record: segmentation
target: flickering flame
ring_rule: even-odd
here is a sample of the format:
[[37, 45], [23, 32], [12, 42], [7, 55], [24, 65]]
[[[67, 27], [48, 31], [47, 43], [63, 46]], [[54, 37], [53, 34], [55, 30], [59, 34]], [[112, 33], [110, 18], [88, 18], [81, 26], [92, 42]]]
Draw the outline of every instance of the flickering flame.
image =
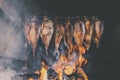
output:
[[[98, 45], [99, 47], [101, 37], [103, 32], [103, 22], [99, 20], [95, 20], [93, 24], [93, 22], [91, 19], [87, 19], [86, 15], [85, 18], [86, 16], [85, 20], [76, 20], [74, 24], [71, 20], [72, 19], [74, 18], [68, 17], [65, 23], [66, 24], [60, 24], [58, 20], [58, 22], [55, 22], [56, 26], [54, 26], [54, 21], [50, 20], [47, 16], [44, 16], [41, 26], [38, 19], [36, 16], [33, 16], [32, 19], [27, 18], [25, 22], [24, 29], [26, 40], [31, 46], [33, 50], [33, 56], [35, 56], [36, 50], [37, 44], [38, 46], [38, 41], [39, 37], [41, 37], [46, 49], [46, 52], [49, 46], [52, 36], [55, 37], [55, 44], [55, 48], [60, 54], [60, 55], [56, 62], [53, 63], [52, 66], [48, 66], [44, 61], [40, 62], [42, 66], [40, 69], [35, 72], [35, 74], [38, 74], [39, 76], [38, 80], [48, 80], [48, 75], [47, 71], [51, 68], [59, 75], [53, 80], [63, 80], [64, 74], [68, 76], [70, 76], [74, 74], [75, 73], [81, 77], [79, 77], [75, 78], [78, 80], [88, 80], [88, 78], [85, 72], [83, 71], [82, 66], [86, 66], [84, 65], [88, 63], [87, 59], [82, 56], [90, 49], [91, 45], [92, 38], [98, 48]], [[18, 57], [19, 55], [15, 53], [23, 53], [19, 51], [23, 51], [24, 50], [20, 49], [22, 45], [20, 44], [23, 44], [21, 35], [17, 34], [16, 36], [16, 32], [14, 32], [15, 28], [11, 26], [15, 26], [13, 25], [5, 23], [7, 25], [3, 25], [2, 21], [1, 23], [0, 21], [0, 34], [4, 34], [2, 35], [0, 35], [0, 52], [6, 52], [7, 54], [7, 56]], [[19, 11], [21, 8], [17, 10], [16, 7], [9, 4], [8, 0], [0, 0], [0, 7], [8, 17], [9, 17], [11, 21], [19, 26], [21, 26], [21, 24], [22, 20], [20, 15], [20, 11]], [[8, 69], [1, 72], [2, 73], [4, 73], [1, 76], [0, 74], [0, 79], [4, 79], [4, 74], [6, 73], [8, 74], [6, 74], [9, 80], [12, 78], [10, 77], [14, 77], [14, 73], [16, 75], [17, 73]], [[66, 53], [61, 53], [58, 49], [62, 40], [63, 39], [64, 39], [64, 43], [67, 48], [65, 52]], [[32, 77], [27, 80], [35, 80]], [[75, 43], [73, 43], [73, 38], [75, 41]], [[55, 33], [55, 36], [52, 34]], [[5, 54], [0, 54], [0, 55], [4, 55]], [[63, 54], [67, 54], [68, 55], [63, 55]], [[13, 75], [9, 74], [12, 73], [13, 73]], [[59, 19], [58, 17], [56, 18]], [[6, 32], [5, 34], [3, 33]]]
[[[36, 72], [36, 73], [40, 75], [40, 78], [37, 80], [47, 80], [48, 78], [47, 72], [49, 68], [52, 68], [58, 75], [54, 80], [60, 79], [58, 80], [63, 80], [63, 76], [64, 74], [69, 76], [73, 74], [73, 73], [77, 73], [77, 74], [82, 76], [80, 77], [75, 78], [78, 80], [84, 79], [82, 80], [88, 80], [88, 78], [85, 72], [83, 71], [82, 66], [84, 66], [88, 62], [86, 58], [83, 57], [83, 56], [86, 52], [87, 51], [89, 50], [91, 43], [93, 31], [93, 25], [91, 21], [90, 20], [86, 21], [85, 25], [84, 26], [84, 22], [80, 21], [81, 22], [77, 22], [74, 24], [74, 28], [73, 33], [71, 33], [72, 31], [71, 27], [70, 29], [71, 23], [68, 18], [66, 25], [65, 24], [65, 29], [63, 25], [59, 25], [59, 22], [55, 22], [57, 23], [55, 27], [56, 30], [55, 35], [55, 47], [58, 49], [62, 38], [64, 38], [67, 47], [67, 56], [62, 54], [60, 56], [58, 60], [59, 61], [53, 62], [55, 63], [51, 66], [53, 67], [47, 66], [44, 62], [40, 63], [42, 64], [42, 68]], [[72, 37], [74, 37], [75, 41], [75, 42], [74, 46], [72, 42]], [[96, 26], [96, 35], [98, 31], [97, 27]], [[83, 45], [84, 39], [85, 41], [86, 45]], [[50, 32], [48, 31], [43, 31], [43, 33]], [[98, 35], [100, 35], [99, 33]], [[64, 34], [64, 37], [63, 36]]]
[[[88, 80], [88, 78], [84, 71], [83, 72], [82, 65], [83, 67], [86, 63], [87, 65], [87, 59], [82, 56], [90, 49], [92, 37], [95, 37], [93, 38], [96, 44], [98, 45], [102, 34], [102, 27], [100, 27], [100, 22], [96, 22], [95, 27], [95, 36], [92, 36], [93, 32], [93, 23], [89, 20], [84, 23], [84, 21], [76, 21], [73, 26], [71, 26], [72, 24], [72, 22], [70, 20], [70, 18], [68, 18], [66, 24], [65, 22], [65, 27], [63, 24], [59, 24], [59, 21], [55, 27], [55, 44], [52, 45], [55, 45], [55, 49], [58, 49], [63, 38], [67, 47], [66, 52], [62, 54], [61, 52], [60, 55], [57, 61], [52, 64], [52, 66], [47, 65], [43, 60], [41, 63], [42, 67], [34, 73], [36, 74], [40, 75], [39, 76], [38, 80], [47, 80], [49, 79], [47, 71], [51, 68], [59, 75], [53, 80], [63, 80], [63, 76], [64, 74], [68, 76], [70, 76], [76, 73], [81, 76], [82, 76], [83, 80]], [[37, 21], [38, 21], [36, 17], [33, 17], [33, 19], [29, 21], [29, 19], [27, 19], [25, 25], [24, 24], [25, 31], [25, 35], [27, 40], [31, 45], [33, 49], [33, 56], [35, 55], [35, 51], [37, 46], [39, 37], [41, 37], [44, 44], [46, 48], [47, 49], [49, 45], [54, 32], [54, 25], [53, 21], [46, 18], [44, 20], [41, 26]], [[74, 45], [72, 40], [74, 37], [75, 42]], [[27, 80], [34, 80], [32, 77]], [[82, 79], [78, 77], [77, 77], [77, 80]], [[63, 55], [63, 54], [67, 54], [68, 55]], [[72, 28], [70, 28], [73, 27], [73, 31]], [[12, 37], [11, 38], [12, 40]], [[86, 44], [83, 44], [84, 43]]]
[[41, 74], [39, 79], [37, 80], [48, 80], [47, 74], [47, 70], [43, 67], [42, 67], [40, 72]]

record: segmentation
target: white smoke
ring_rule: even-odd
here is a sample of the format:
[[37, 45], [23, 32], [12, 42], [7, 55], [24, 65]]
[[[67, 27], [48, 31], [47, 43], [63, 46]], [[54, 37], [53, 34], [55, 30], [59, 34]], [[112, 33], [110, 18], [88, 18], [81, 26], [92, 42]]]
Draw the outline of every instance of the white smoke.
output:
[[[10, 67], [16, 65], [14, 64], [12, 59], [20, 59], [24, 60], [24, 42], [23, 33], [21, 28], [22, 22], [22, 18], [21, 13], [24, 12], [23, 8], [21, 7], [24, 7], [22, 3], [23, 2], [21, 2], [17, 0], [0, 0], [0, 9], [5, 13], [4, 17], [0, 17], [0, 80], [19, 80], [16, 77], [17, 73], [18, 72]], [[6, 22], [5, 20], [7, 16], [9, 18], [8, 20], [10, 21]], [[18, 64], [17, 64], [16, 67], [20, 65]], [[9, 59], [5, 59], [7, 58], [11, 58]], [[6, 58], [4, 58], [5, 56]]]
[[8, 24], [2, 21], [0, 21], [0, 56], [7, 56], [16, 58], [17, 57], [21, 55], [19, 55], [22, 51], [23, 39], [21, 34], [20, 33], [16, 33], [14, 27], [10, 24]]
[[[18, 79], [17, 75], [15, 71], [10, 69], [11, 68], [4, 69], [3, 66], [0, 66], [0, 80], [17, 80]], [[15, 75], [16, 75], [16, 76], [15, 77]]]
[[0, 7], [4, 12], [11, 20], [13, 22], [18, 25], [21, 25], [22, 18], [21, 17], [24, 13], [25, 15], [25, 10], [27, 12], [25, 5], [23, 0], [0, 0]]

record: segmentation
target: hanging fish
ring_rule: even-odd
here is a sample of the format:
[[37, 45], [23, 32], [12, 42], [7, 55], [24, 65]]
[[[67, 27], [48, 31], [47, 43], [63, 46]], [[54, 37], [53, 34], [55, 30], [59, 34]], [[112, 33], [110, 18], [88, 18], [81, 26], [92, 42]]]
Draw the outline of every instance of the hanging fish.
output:
[[93, 33], [93, 24], [91, 20], [87, 18], [85, 18], [85, 28], [86, 30], [84, 39], [84, 43], [86, 50], [89, 50], [91, 43], [91, 41]]
[[[83, 42], [85, 34], [85, 25], [83, 21], [81, 20], [77, 20], [79, 21], [76, 21], [74, 25], [73, 36], [75, 40], [76, 44], [79, 48], [82, 48], [83, 46]], [[82, 52], [81, 50], [80, 53]]]
[[48, 54], [47, 49], [48, 49], [52, 36], [54, 31], [53, 22], [53, 21], [49, 19], [47, 18], [49, 17], [45, 16], [44, 15], [43, 20], [40, 30], [40, 35], [45, 46], [47, 56]]
[[27, 43], [31, 44], [30, 43], [30, 41], [28, 33], [30, 28], [30, 18], [28, 16], [25, 20], [24, 25], [23, 24], [24, 28], [23, 32], [24, 30], [25, 42], [25, 46], [27, 49]]
[[29, 42], [30, 42], [31, 45], [33, 49], [33, 56], [35, 56], [35, 52], [37, 45], [37, 44], [39, 37], [39, 27], [38, 18], [35, 16], [34, 15], [30, 21], [29, 27], [27, 29], [27, 34], [28, 38], [27, 36]]
[[56, 56], [58, 60], [60, 53], [58, 50], [59, 46], [64, 35], [64, 28], [63, 24], [61, 24], [58, 22], [55, 26], [56, 30], [55, 28], [55, 54], [54, 55], [58, 54], [57, 55], [59, 56]]
[[58, 50], [59, 46], [64, 35], [64, 30], [65, 32], [63, 24], [62, 25], [58, 19], [58, 17], [56, 17], [55, 22], [55, 50], [54, 55], [58, 55], [56, 57], [57, 60], [59, 58], [60, 54], [60, 52]]
[[73, 36], [72, 37], [73, 32], [72, 34], [72, 29], [70, 17], [68, 17], [65, 24], [65, 33], [64, 40], [66, 47], [67, 45], [68, 50], [67, 55], [68, 53], [68, 60], [70, 58], [70, 54], [72, 50], [73, 46], [72, 40]]
[[103, 27], [103, 22], [97, 18], [96, 17], [94, 28], [94, 32], [93, 41], [95, 42], [97, 49], [99, 46], [101, 37], [103, 33], [104, 25]]
[[79, 57], [78, 62], [80, 67], [82, 66], [83, 60], [82, 62], [83, 58], [83, 55], [81, 55], [85, 53], [85, 49], [83, 45], [83, 42], [85, 34], [85, 25], [83, 21], [79, 19], [75, 21], [73, 35], [76, 43], [74, 47], [74, 48], [79, 50]]

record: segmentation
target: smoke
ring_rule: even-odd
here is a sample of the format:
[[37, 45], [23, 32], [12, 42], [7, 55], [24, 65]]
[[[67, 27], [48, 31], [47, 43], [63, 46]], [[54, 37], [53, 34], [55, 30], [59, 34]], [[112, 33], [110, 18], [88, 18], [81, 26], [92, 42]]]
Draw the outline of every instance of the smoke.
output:
[[[23, 29], [24, 29], [22, 25], [23, 23], [24, 18], [27, 16], [32, 16], [30, 15], [36, 13], [37, 15], [37, 13], [33, 11], [35, 10], [36, 11], [35, 9], [38, 9], [43, 10], [41, 8], [41, 7], [38, 8], [39, 3], [37, 6], [36, 5], [36, 4], [34, 5], [33, 2], [33, 1], [36, 2], [33, 0], [0, 0], [0, 71], [1, 77], [0, 75], [0, 80], [19, 80], [16, 78], [15, 77], [19, 71], [18, 69], [21, 67], [21, 64], [18, 63], [21, 63], [16, 61], [20, 60], [24, 61], [25, 59], [26, 53], [25, 55], [24, 44], [24, 34]], [[1, 18], [1, 12], [1, 11], [2, 11], [4, 15], [3, 14]], [[48, 12], [43, 12], [44, 14]], [[33, 5], [34, 7], [34, 8], [33, 10]], [[35, 8], [35, 7], [36, 6], [37, 7], [37, 8]], [[31, 8], [32, 10], [30, 10]], [[35, 13], [31, 13], [33, 12]]]
[[[0, 80], [16, 80], [12, 78], [15, 77], [16, 73], [16, 71], [11, 68], [16, 65], [13, 63], [13, 59], [22, 59], [22, 60], [24, 59], [23, 55], [24, 55], [23, 51], [24, 51], [23, 47], [24, 43], [23, 38], [21, 32], [17, 33], [16, 32], [16, 31], [12, 24], [9, 23], [9, 24], [5, 22], [2, 20], [0, 20], [0, 58], [1, 56], [0, 61], [0, 75], [1, 73], [0, 78]], [[3, 57], [7, 57], [11, 59], [7, 59]], [[18, 29], [17, 27], [16, 29]]]
[[4, 12], [11, 20], [13, 22], [18, 25], [21, 25], [22, 19], [21, 17], [23, 16], [28, 12], [26, 7], [25, 6], [25, 2], [21, 0], [22, 1], [16, 0], [0, 0], [0, 7]]
[[[17, 71], [13, 69], [14, 66], [14, 68], [19, 66], [19, 64], [16, 65], [13, 60], [23, 60], [25, 59], [24, 56], [25, 55], [24, 50], [24, 40], [22, 28], [23, 28], [22, 25], [22, 21], [25, 14], [26, 9], [24, 8], [25, 6], [23, 1], [21, 0], [21, 2], [17, 0], [0, 0], [0, 8], [3, 12], [4, 13], [4, 17], [0, 17], [0, 75], [1, 73], [0, 78], [0, 80], [19, 80], [16, 78], [17, 72]], [[7, 18], [7, 22], [6, 20]]]
[[5, 69], [1, 66], [0, 67], [0, 72], [1, 76], [0, 74], [0, 80], [17, 80], [18, 78], [14, 75], [17, 75], [16, 72], [10, 69], [9, 68]]
[[14, 30], [19, 28], [14, 28], [12, 24], [8, 24], [1, 20], [0, 21], [0, 56], [7, 56], [15, 58], [17, 57], [17, 58], [21, 56], [20, 52], [21, 54], [23, 52], [22, 48], [23, 44], [23, 38], [21, 34], [21, 31], [20, 33], [16, 33], [16, 30]]

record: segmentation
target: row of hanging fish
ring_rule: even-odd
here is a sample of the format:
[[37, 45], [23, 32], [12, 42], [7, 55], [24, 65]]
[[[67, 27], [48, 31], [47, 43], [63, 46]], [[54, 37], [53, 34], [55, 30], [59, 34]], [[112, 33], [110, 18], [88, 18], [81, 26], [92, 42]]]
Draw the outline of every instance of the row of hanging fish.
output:
[[73, 45], [73, 39], [74, 39], [76, 46], [80, 47], [82, 49], [84, 46], [85, 50], [89, 50], [91, 45], [91, 40], [93, 40], [96, 45], [96, 47], [99, 47], [101, 37], [103, 33], [104, 26], [103, 25], [103, 21], [98, 18], [94, 16], [92, 17], [94, 18], [84, 17], [84, 19], [80, 19], [79, 17], [73, 20], [72, 19], [71, 17], [66, 18], [66, 20], [60, 20], [59, 17], [57, 17], [54, 19], [53, 20], [46, 16], [44, 16], [41, 22], [41, 24], [37, 16], [33, 16], [30, 20], [30, 18], [27, 18], [24, 25], [25, 31], [25, 36], [27, 40], [31, 45], [33, 49], [33, 54], [35, 57], [35, 52], [37, 44], [39, 37], [41, 37], [46, 49], [46, 53], [48, 54], [47, 50], [49, 46], [51, 38], [52, 38], [54, 32], [55, 34], [55, 53], [53, 54], [59, 53], [58, 49], [62, 38], [64, 38], [64, 42], [68, 49], [68, 55], [69, 55], [72, 49]]
[[[61, 64], [59, 64], [65, 62], [63, 60], [61, 63], [60, 54], [60, 53], [58, 49], [60, 46], [60, 44], [63, 38], [64, 42], [64, 43], [67, 48], [67, 60], [66, 64], [65, 64], [60, 68], [64, 67], [67, 68], [64, 72], [67, 74], [69, 74], [71, 68], [71, 72], [74, 66], [77, 70], [76, 66], [80, 66], [77, 68], [81, 68], [80, 71], [80, 75], [83, 75], [84, 80], [88, 80], [87, 76], [84, 72], [81, 67], [85, 64], [87, 63], [87, 61], [83, 56], [86, 52], [87, 51], [90, 49], [91, 45], [91, 41], [93, 40], [93, 41], [96, 45], [96, 47], [99, 47], [100, 42], [103, 32], [104, 27], [103, 25], [103, 21], [98, 18], [93, 16], [92, 18], [86, 17], [83, 18], [85, 19], [82, 19], [78, 17], [74, 19], [73, 19], [70, 17], [68, 17], [65, 19], [64, 20], [57, 17], [54, 19], [52, 19], [48, 18], [50, 17], [44, 16], [42, 20], [40, 21], [38, 17], [34, 16], [31, 18], [27, 18], [24, 25], [25, 31], [25, 36], [29, 44], [32, 46], [33, 50], [33, 56], [36, 56], [35, 53], [39, 37], [41, 37], [43, 43], [44, 43], [46, 51], [46, 55], [50, 54], [47, 51], [48, 48], [51, 40], [52, 40], [52, 36], [56, 38], [54, 38], [55, 44], [55, 50], [54, 54], [56, 57], [59, 63], [54, 64], [53, 66], [57, 68], [53, 68], [57, 73], [58, 71], [59, 79], [62, 80], [62, 75], [61, 77], [62, 72], [60, 70], [60, 73], [58, 68], [59, 68]], [[73, 51], [75, 51], [78, 50], [78, 57], [75, 58], [75, 62], [73, 58], [74, 56]], [[70, 64], [68, 64], [71, 63], [72, 61], [72, 65]], [[55, 34], [54, 36], [52, 35]], [[66, 66], [67, 63], [68, 65]], [[55, 66], [56, 65], [58, 66]]]

